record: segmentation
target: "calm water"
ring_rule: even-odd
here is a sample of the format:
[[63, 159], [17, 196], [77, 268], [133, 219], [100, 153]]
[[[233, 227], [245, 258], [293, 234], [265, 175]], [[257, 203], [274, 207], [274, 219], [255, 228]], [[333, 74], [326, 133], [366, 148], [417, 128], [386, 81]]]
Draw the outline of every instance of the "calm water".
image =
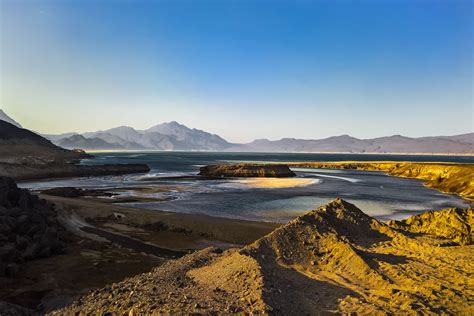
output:
[[[196, 174], [200, 166], [225, 162], [239, 162], [342, 161], [346, 160], [357, 161], [436, 161], [474, 163], [474, 157], [446, 156], [359, 155], [345, 154], [297, 154], [255, 153], [221, 153], [171, 152], [135, 153], [97, 153], [95, 158], [83, 161], [84, 164], [125, 163], [147, 163], [152, 170], [146, 175], [133, 175], [83, 178], [23, 183], [22, 186], [34, 189], [61, 186], [72, 186], [92, 188], [143, 187], [166, 188], [166, 192], [150, 193], [145, 195], [165, 199], [159, 202], [135, 203], [129, 205], [136, 207], [190, 213], [201, 213], [210, 215], [246, 219], [278, 221], [284, 222], [337, 197], [341, 197], [356, 205], [368, 214], [382, 219], [403, 218], [419, 212], [450, 207], [466, 207], [465, 201], [455, 196], [441, 193], [423, 186], [421, 181], [409, 179], [390, 177], [380, 172], [347, 170], [293, 169], [298, 177], [313, 180], [310, 185], [290, 188], [270, 189], [261, 189], [251, 188], [241, 185], [238, 180], [207, 180], [159, 179], [163, 177], [189, 175]], [[130, 191], [121, 194], [134, 194]]]

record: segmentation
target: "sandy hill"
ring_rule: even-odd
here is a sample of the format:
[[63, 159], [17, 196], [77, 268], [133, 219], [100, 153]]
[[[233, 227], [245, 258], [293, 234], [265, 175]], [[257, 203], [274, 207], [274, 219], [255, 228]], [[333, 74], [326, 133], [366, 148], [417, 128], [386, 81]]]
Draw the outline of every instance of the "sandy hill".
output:
[[[474, 249], [472, 245], [459, 245], [453, 240], [423, 233], [416, 233], [403, 229], [410, 225], [397, 222], [390, 226], [368, 216], [350, 203], [338, 199], [290, 222], [252, 244], [240, 249], [232, 249], [224, 252], [209, 248], [169, 262], [153, 271], [127, 279], [122, 282], [92, 292], [65, 309], [52, 313], [102, 313], [111, 312], [120, 314], [187, 313], [238, 312], [284, 314], [317, 314], [331, 312], [343, 313], [356, 312], [367, 314], [420, 313], [458, 313], [472, 314], [474, 293], [471, 276], [474, 272]], [[464, 210], [468, 216], [449, 221], [456, 212], [449, 210], [439, 212], [448, 219], [444, 230], [455, 228], [460, 224], [472, 225], [472, 209]], [[472, 236], [470, 229], [465, 234]]]

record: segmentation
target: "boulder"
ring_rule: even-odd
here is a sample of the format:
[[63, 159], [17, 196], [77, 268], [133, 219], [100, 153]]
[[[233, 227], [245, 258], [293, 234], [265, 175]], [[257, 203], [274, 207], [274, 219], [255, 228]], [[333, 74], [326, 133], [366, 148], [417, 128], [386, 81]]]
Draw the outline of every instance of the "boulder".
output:
[[51, 255], [64, 252], [64, 243], [61, 239], [65, 231], [57, 219], [57, 214], [52, 205], [32, 194], [27, 190], [18, 188], [13, 180], [0, 176], [0, 276], [15, 277], [21, 269], [21, 264], [26, 260], [32, 260], [51, 256]]

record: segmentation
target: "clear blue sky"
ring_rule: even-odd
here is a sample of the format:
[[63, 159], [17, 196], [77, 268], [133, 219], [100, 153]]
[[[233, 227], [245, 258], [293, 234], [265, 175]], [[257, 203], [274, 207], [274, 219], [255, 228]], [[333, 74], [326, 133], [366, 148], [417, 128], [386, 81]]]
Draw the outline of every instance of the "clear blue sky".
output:
[[473, 132], [473, 1], [376, 1], [281, 1], [277, 0], [165, 1], [60, 0], [56, 1], [0, 0], [1, 58], [0, 107], [28, 128], [47, 133], [95, 130], [127, 125], [140, 129], [165, 121], [175, 120], [187, 125], [219, 134], [231, 141], [247, 142], [257, 138], [277, 139], [282, 137], [315, 138], [344, 134], [365, 138], [397, 134], [419, 136]]

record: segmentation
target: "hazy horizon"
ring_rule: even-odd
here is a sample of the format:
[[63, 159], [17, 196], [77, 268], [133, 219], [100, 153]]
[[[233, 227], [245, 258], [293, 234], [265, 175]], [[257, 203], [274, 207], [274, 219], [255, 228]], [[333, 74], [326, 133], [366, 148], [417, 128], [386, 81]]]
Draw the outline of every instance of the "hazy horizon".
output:
[[346, 134], [363, 139], [401, 134], [410, 137], [465, 134], [474, 131], [472, 35], [472, 2], [459, 0], [447, 2], [374, 1], [332, 2], [249, 1], [245, 2], [189, 1], [21, 1], [1, 0], [0, 5], [1, 62], [0, 85], [0, 108], [26, 128], [47, 134], [104, 130], [124, 125], [141, 130], [163, 122], [176, 121], [187, 126], [216, 134], [231, 142], [244, 143], [261, 138], [274, 139], [289, 138], [317, 139]]

